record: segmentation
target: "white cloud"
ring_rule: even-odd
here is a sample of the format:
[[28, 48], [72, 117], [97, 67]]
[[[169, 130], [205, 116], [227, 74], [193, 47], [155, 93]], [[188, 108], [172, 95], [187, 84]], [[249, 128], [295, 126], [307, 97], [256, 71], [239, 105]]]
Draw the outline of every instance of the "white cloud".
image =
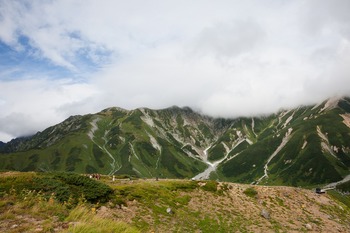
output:
[[[40, 79], [36, 80], [4, 81], [0, 81], [0, 104], [1, 108], [0, 117], [0, 132], [4, 135], [3, 140], [7, 140], [11, 137], [27, 135], [32, 134], [47, 127], [57, 123], [63, 120], [69, 115], [86, 114], [92, 111], [96, 111], [95, 105], [93, 101], [88, 101], [91, 97], [97, 93], [95, 89], [88, 84], [78, 83], [73, 83], [69, 80], [54, 81], [46, 79]], [[83, 105], [68, 107], [79, 101], [87, 103], [88, 107]]]
[[225, 23], [218, 23], [211, 26], [203, 29], [195, 40], [192, 45], [195, 53], [199, 56], [214, 56], [220, 59], [234, 58], [239, 55], [243, 53], [248, 53], [253, 50], [254, 50], [258, 43], [262, 40], [264, 36], [264, 32], [258, 23], [250, 20], [251, 21], [237, 21]]
[[[0, 40], [17, 51], [26, 51], [31, 45], [31, 53], [23, 53], [37, 61], [47, 60], [55, 66], [62, 67], [72, 72], [72, 77], [54, 75], [59, 80], [49, 79], [47, 70], [37, 77], [37, 73], [25, 73], [22, 66], [15, 64], [2, 71], [0, 75], [11, 81], [0, 82], [0, 121], [7, 125], [0, 128], [0, 139], [9, 137], [4, 135], [19, 136], [57, 123], [70, 115], [97, 111], [106, 107], [117, 106], [129, 109], [139, 107], [161, 108], [173, 105], [190, 106], [212, 115], [229, 117], [268, 113], [275, 111], [282, 107], [294, 107], [301, 104], [310, 104], [334, 95], [350, 93], [350, 82], [348, 65], [350, 61], [350, 5], [348, 0], [274, 1], [237, 1], [227, 0], [214, 1], [139, 1], [90, 0], [72, 1], [0, 1]], [[11, 73], [22, 73], [26, 76], [18, 80]], [[28, 39], [28, 45], [20, 41], [23, 36]], [[72, 80], [78, 76], [84, 83]]]

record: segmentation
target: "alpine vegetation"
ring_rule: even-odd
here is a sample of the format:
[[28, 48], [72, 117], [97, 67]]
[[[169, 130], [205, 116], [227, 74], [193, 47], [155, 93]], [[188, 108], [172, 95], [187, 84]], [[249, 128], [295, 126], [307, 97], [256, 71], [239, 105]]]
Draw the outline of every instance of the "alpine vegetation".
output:
[[160, 110], [153, 110], [145, 108], [126, 110], [114, 107], [106, 109], [98, 113], [81, 116], [73, 116], [60, 123], [30, 137], [15, 139], [5, 144], [1, 144], [1, 160], [0, 169], [5, 170], [32, 171], [62, 171], [82, 173], [97, 173], [109, 175], [124, 175], [147, 178], [178, 178], [209, 179], [259, 184], [280, 184], [300, 186], [346, 181], [350, 173], [350, 98], [345, 97], [328, 100], [314, 106], [301, 106], [295, 109], [283, 110], [275, 114], [257, 117], [229, 119], [215, 118], [202, 115], [188, 108], [173, 107]]

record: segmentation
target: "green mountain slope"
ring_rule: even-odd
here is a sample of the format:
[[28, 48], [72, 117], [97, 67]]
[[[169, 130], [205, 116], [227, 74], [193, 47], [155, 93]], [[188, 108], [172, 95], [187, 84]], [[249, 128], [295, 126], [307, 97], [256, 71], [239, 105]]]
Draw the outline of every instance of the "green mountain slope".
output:
[[233, 155], [229, 156], [219, 167], [217, 174], [219, 178], [232, 181], [281, 184], [302, 185], [324, 183], [340, 180], [348, 174], [350, 166], [349, 162], [350, 134], [349, 124], [345, 124], [350, 115], [348, 113], [349, 99], [345, 98], [332, 104], [332, 100], [327, 101], [318, 106], [302, 107], [292, 110], [281, 112], [269, 120], [270, 124], [263, 130], [257, 131], [256, 135], [257, 141], [245, 149], [238, 151]]
[[71, 117], [65, 121], [33, 136], [22, 140], [16, 140], [3, 149], [8, 152], [1, 155], [2, 161], [1, 169], [28, 171], [32, 170], [45, 171], [60, 170], [87, 173], [120, 174], [126, 174], [144, 177], [191, 177], [195, 174], [205, 169], [205, 165], [200, 158], [201, 148], [206, 146], [214, 140], [217, 132], [213, 130], [214, 121], [208, 117], [203, 117], [189, 109], [182, 109], [175, 107], [163, 110], [155, 111], [147, 109], [140, 109], [129, 111], [117, 108], [111, 108], [93, 115]]
[[16, 139], [0, 146], [1, 160], [0, 169], [7, 170], [32, 171], [70, 171], [82, 173], [125, 174], [141, 177], [153, 177], [215, 179], [248, 183], [301, 185], [324, 184], [341, 180], [350, 173], [350, 98], [340, 98], [328, 100], [316, 106], [305, 106], [264, 117], [229, 119], [217, 119], [201, 115], [188, 108], [173, 107], [161, 110], [139, 109], [130, 111], [118, 108], [108, 108], [98, 113], [81, 116], [74, 116], [31, 137]]

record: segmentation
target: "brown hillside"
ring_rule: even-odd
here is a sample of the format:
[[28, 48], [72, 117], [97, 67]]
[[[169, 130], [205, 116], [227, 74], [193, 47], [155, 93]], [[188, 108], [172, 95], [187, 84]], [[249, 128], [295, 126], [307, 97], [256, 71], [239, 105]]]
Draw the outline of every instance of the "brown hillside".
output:
[[[350, 207], [332, 196], [341, 195], [336, 193], [317, 194], [310, 190], [292, 187], [251, 185], [228, 183], [218, 183], [214, 181], [164, 180], [118, 180], [112, 181], [110, 177], [105, 176], [100, 180], [115, 189], [112, 199], [107, 203], [85, 204], [76, 206], [72, 209], [52, 198], [44, 199], [38, 194], [27, 192], [17, 196], [10, 193], [3, 194], [0, 198], [0, 232], [76, 232], [77, 226], [88, 226], [96, 229], [90, 232], [101, 232], [95, 223], [108, 224], [113, 229], [114, 223], [126, 223], [133, 228], [133, 232], [259, 232], [350, 232]], [[21, 176], [15, 173], [3, 173], [3, 179], [13, 176]], [[348, 202], [350, 196], [343, 196]], [[115, 232], [129, 232], [127, 231], [111, 231]], [[33, 175], [27, 172], [27, 176]]]

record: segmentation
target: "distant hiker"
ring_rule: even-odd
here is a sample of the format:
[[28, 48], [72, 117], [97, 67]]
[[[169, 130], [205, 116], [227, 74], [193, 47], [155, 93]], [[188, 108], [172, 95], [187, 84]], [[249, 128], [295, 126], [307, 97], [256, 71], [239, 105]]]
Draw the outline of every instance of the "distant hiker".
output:
[[97, 180], [101, 179], [100, 178], [100, 174], [94, 173], [92, 177]]

